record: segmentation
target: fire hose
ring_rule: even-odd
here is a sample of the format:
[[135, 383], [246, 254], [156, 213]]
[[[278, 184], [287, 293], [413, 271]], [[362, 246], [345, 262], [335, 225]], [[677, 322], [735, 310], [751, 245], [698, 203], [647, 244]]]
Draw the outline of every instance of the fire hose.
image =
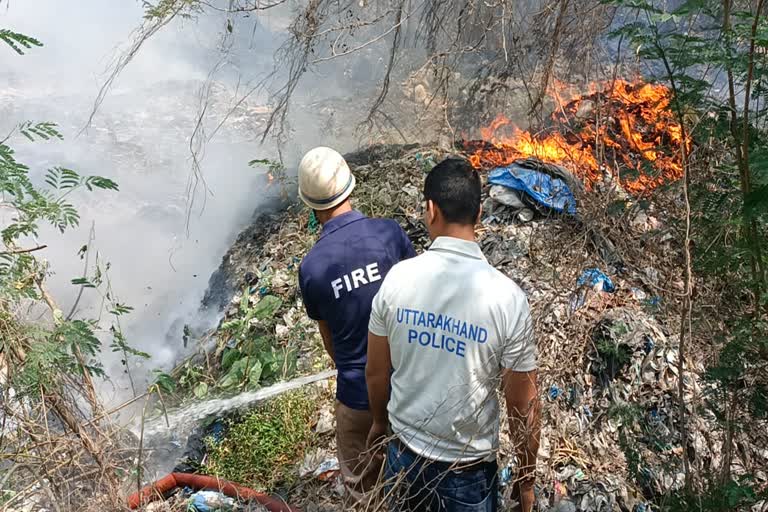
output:
[[128, 507], [133, 510], [144, 504], [160, 499], [167, 493], [179, 487], [187, 487], [197, 490], [204, 490], [217, 491], [233, 498], [253, 500], [263, 505], [271, 512], [301, 512], [299, 509], [292, 507], [280, 499], [258, 491], [224, 480], [209, 476], [185, 473], [172, 473], [133, 494], [128, 498]]

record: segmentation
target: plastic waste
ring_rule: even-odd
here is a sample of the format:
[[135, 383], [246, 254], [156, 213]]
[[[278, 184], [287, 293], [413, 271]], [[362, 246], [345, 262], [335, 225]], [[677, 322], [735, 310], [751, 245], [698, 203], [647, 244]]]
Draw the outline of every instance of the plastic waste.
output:
[[613, 293], [615, 291], [615, 287], [611, 279], [603, 272], [596, 268], [591, 268], [584, 271], [577, 281], [577, 286], [589, 285], [591, 287], [595, 287], [600, 283], [602, 286], [602, 290], [609, 293]]
[[228, 512], [235, 509], [235, 500], [227, 496], [220, 492], [212, 491], [199, 491], [191, 496], [188, 505], [187, 512]]
[[224, 422], [221, 418], [217, 418], [208, 427], [209, 431], [208, 438], [210, 438], [214, 444], [218, 444], [223, 438], [226, 432], [226, 428]]
[[520, 199], [520, 197], [516, 191], [501, 185], [494, 185], [490, 187], [489, 196], [495, 201], [504, 205], [516, 208], [526, 208], [526, 204]]
[[420, 163], [426, 172], [436, 165], [432, 155], [427, 155], [426, 157], [420, 153], [416, 153], [415, 158], [416, 162]]
[[323, 450], [315, 450], [307, 453], [304, 460], [299, 469], [299, 475], [301, 479], [311, 475], [312, 477], [322, 481], [328, 481], [333, 479], [340, 471], [339, 463], [337, 458], [330, 456]]
[[645, 304], [652, 307], [658, 307], [661, 303], [662, 299], [658, 296], [654, 296], [644, 301], [644, 305]]
[[531, 221], [534, 217], [534, 213], [531, 209], [525, 208], [520, 210], [517, 214], [517, 218], [522, 222], [527, 222]]
[[649, 336], [645, 336], [643, 348], [643, 350], [645, 354], [649, 354], [654, 348], [655, 344], [653, 339]]
[[562, 394], [562, 390], [556, 385], [552, 384], [548, 392], [548, 396], [550, 400], [555, 400]]
[[509, 484], [512, 480], [513, 474], [511, 465], [507, 465], [500, 470], [499, 475], [499, 485], [503, 487]]
[[320, 412], [319, 418], [317, 423], [314, 428], [315, 432], [319, 434], [323, 434], [328, 433], [334, 430], [335, 424], [335, 418], [329, 407], [323, 407]]
[[582, 392], [579, 386], [570, 386], [568, 394], [568, 403], [573, 407], [578, 407], [581, 403], [582, 396]]
[[566, 182], [543, 172], [514, 163], [508, 166], [496, 168], [489, 173], [488, 182], [492, 185], [500, 185], [510, 189], [520, 191], [536, 203], [549, 209], [574, 215], [576, 214], [576, 199]]
[[314, 213], [314, 211], [311, 211], [308, 223], [308, 229], [310, 233], [315, 234], [319, 229], [319, 223]]
[[340, 469], [339, 463], [337, 458], [333, 457], [325, 460], [317, 467], [313, 473], [313, 476], [319, 480], [324, 481], [328, 481], [332, 479], [339, 473]]
[[586, 290], [581, 289], [574, 292], [571, 296], [569, 300], [569, 308], [571, 312], [574, 312], [583, 306], [586, 300]]

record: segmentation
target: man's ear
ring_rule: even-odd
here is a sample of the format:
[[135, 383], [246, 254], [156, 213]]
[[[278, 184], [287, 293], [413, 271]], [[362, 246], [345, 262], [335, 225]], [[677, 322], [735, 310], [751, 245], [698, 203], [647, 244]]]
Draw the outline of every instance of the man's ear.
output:
[[437, 217], [437, 208], [433, 200], [427, 200], [427, 219], [430, 224], [434, 224]]

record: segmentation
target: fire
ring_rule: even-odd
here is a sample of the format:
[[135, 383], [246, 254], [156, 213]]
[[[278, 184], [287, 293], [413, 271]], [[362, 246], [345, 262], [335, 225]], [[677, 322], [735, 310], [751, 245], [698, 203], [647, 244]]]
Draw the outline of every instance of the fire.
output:
[[[583, 179], [588, 189], [605, 178], [608, 173], [618, 180], [626, 190], [636, 195], [649, 192], [661, 185], [678, 179], [683, 175], [680, 154], [682, 142], [682, 129], [670, 109], [671, 91], [663, 85], [619, 80], [610, 83], [592, 84], [588, 94], [577, 95], [566, 85], [557, 82], [553, 96], [558, 106], [552, 116], [552, 128], [538, 134], [520, 130], [505, 116], [499, 115], [486, 127], [480, 129], [481, 140], [464, 142], [464, 146], [474, 167], [486, 169], [506, 165], [519, 158], [535, 157], [541, 160], [562, 165]], [[685, 146], [690, 149], [690, 139]]]

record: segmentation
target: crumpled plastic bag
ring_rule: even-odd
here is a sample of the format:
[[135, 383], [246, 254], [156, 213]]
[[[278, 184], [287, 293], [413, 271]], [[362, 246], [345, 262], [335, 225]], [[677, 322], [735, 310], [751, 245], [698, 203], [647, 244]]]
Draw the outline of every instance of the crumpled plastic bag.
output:
[[516, 191], [502, 185], [494, 185], [490, 187], [489, 196], [495, 201], [504, 205], [519, 209], [526, 208], [526, 204], [521, 199]]
[[602, 291], [612, 293], [615, 291], [615, 287], [611, 279], [603, 272], [596, 268], [585, 269], [584, 271], [577, 281], [577, 286], [587, 285], [593, 288], [600, 284], [602, 287]]
[[224, 493], [213, 491], [199, 491], [191, 496], [188, 505], [187, 512], [227, 512], [235, 510], [236, 503], [234, 499], [223, 494]]

